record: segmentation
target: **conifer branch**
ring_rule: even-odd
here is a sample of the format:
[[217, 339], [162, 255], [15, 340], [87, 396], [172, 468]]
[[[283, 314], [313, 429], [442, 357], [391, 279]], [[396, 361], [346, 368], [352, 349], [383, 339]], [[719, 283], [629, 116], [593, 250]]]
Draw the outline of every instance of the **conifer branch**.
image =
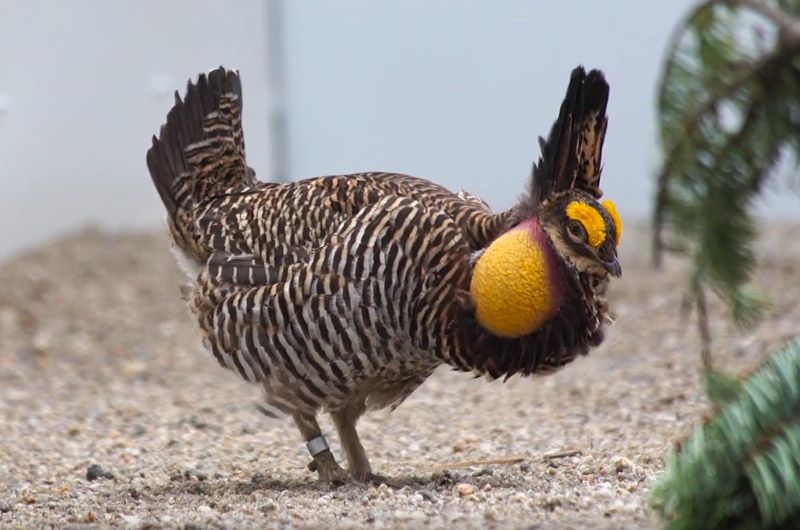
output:
[[[708, 287], [728, 302], [735, 320], [742, 325], [753, 323], [762, 303], [744, 291], [756, 259], [751, 245], [756, 234], [750, 205], [766, 180], [773, 178], [779, 161], [788, 154], [792, 162], [800, 160], [800, 65], [800, 19], [763, 0], [706, 0], [696, 7], [672, 36], [660, 82], [658, 109], [663, 162], [657, 177], [654, 209], [653, 258], [657, 267], [665, 251], [693, 256], [694, 268], [690, 299], [694, 305], [705, 304], [704, 288]], [[742, 10], [757, 13], [775, 26], [780, 36], [770, 49], [756, 51], [744, 45], [736, 32], [743, 19], [738, 16]], [[710, 337], [707, 324], [700, 322], [704, 363], [708, 364]], [[698, 318], [704, 319], [704, 311], [699, 307]], [[800, 11], [800, 4], [793, 2], [793, 9]]]

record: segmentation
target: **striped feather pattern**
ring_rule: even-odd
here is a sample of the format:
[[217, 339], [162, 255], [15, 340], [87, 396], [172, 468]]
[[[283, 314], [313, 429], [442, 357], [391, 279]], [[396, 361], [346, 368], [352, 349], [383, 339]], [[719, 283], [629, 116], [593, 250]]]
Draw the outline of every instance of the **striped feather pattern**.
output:
[[604, 297], [606, 283], [559, 260], [564, 295], [556, 315], [534, 333], [513, 340], [492, 335], [475, 322], [474, 302], [469, 292], [472, 263], [497, 236], [537, 213], [539, 208], [578, 166], [597, 175], [580, 181], [591, 187], [599, 184], [599, 151], [605, 129], [604, 110], [576, 145], [576, 130], [565, 116], [575, 115], [576, 89], [572, 84], [564, 107], [532, 176], [532, 190], [513, 208], [494, 215], [483, 200], [463, 191], [457, 194], [427, 180], [401, 174], [376, 172], [322, 177], [284, 184], [259, 182], [247, 164], [241, 123], [242, 93], [238, 73], [220, 67], [189, 84], [183, 101], [176, 93], [176, 102], [147, 155], [148, 169], [165, 206], [170, 236], [179, 256], [191, 264], [193, 282], [186, 298], [207, 346], [219, 363], [265, 391], [264, 413], [274, 416], [292, 414], [307, 441], [320, 434], [314, 418], [318, 409], [345, 412], [337, 425], [349, 458], [362, 473], [370, 471], [353, 426], [364, 408], [397, 407], [441, 364], [493, 378], [553, 372], [601, 342], [607, 307]]
[[236, 371], [246, 380], [262, 384], [267, 391], [269, 413], [310, 412], [322, 407], [337, 408], [354, 392], [364, 393], [369, 407], [396, 406], [440, 364], [464, 348], [450, 325], [456, 316], [456, 290], [467, 288], [469, 248], [453, 220], [440, 210], [430, 211], [417, 201], [391, 195], [362, 210], [308, 254], [273, 266], [253, 257], [213, 253], [196, 284], [191, 303], [207, 343], [221, 365]]
[[403, 196], [417, 201], [425, 206], [442, 210], [460, 227], [471, 248], [479, 250], [506, 228], [512, 217], [513, 211], [495, 216], [483, 206], [460, 198], [444, 188], [433, 183], [405, 175], [389, 173], [362, 173], [315, 178], [286, 184], [262, 183], [242, 188], [230, 188], [191, 210], [192, 216], [183, 230], [192, 234], [192, 244], [186, 247], [202, 259], [214, 252], [253, 253], [270, 262], [273, 252], [281, 253], [288, 247], [317, 245], [326, 235], [362, 210], [373, 205], [386, 196]]

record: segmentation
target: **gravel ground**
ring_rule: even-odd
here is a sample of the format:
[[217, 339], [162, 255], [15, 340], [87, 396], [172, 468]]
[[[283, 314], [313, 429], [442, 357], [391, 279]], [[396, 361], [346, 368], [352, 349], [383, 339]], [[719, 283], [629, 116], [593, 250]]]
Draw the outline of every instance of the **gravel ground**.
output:
[[[348, 486], [333, 490], [317, 484], [305, 465], [310, 460], [291, 421], [269, 422], [255, 410], [259, 392], [225, 371], [203, 350], [179, 295], [180, 276], [161, 234], [106, 234], [87, 229], [12, 259], [0, 267], [0, 526], [5, 527], [262, 528], [339, 527], [348, 528], [448, 527], [483, 528], [654, 528], [658, 524], [647, 508], [647, 491], [662, 469], [665, 454], [707, 408], [698, 380], [699, 355], [696, 332], [678, 318], [684, 268], [672, 261], [658, 274], [649, 268], [647, 234], [640, 228], [629, 228], [622, 245], [623, 278], [611, 289], [618, 319], [604, 346], [552, 377], [490, 383], [442, 368], [395, 413], [375, 412], [361, 421], [360, 432], [375, 469], [407, 483], [403, 489]], [[800, 282], [798, 226], [770, 225], [761, 247], [763, 260], [756, 283], [773, 294], [774, 306], [768, 320], [752, 332], [740, 333], [726, 324], [720, 304], [712, 304], [718, 361], [733, 370], [744, 369], [790, 337], [800, 319], [800, 306], [794, 297]], [[502, 457], [521, 457], [519, 463], [430, 471], [430, 466]], [[333, 446], [338, 443], [329, 420], [322, 422]]]

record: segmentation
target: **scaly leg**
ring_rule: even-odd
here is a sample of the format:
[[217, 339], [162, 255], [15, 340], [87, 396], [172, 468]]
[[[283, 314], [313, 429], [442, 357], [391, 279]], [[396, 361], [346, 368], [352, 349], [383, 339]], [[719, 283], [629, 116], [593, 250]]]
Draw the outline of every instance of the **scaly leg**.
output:
[[318, 472], [320, 481], [335, 484], [341, 484], [350, 480], [350, 476], [338, 465], [321, 431], [314, 415], [310, 414], [295, 413], [293, 417], [305, 441], [313, 460], [308, 466], [309, 470]]
[[332, 417], [337, 429], [342, 447], [348, 459], [348, 469], [352, 476], [360, 481], [378, 484], [384, 483], [393, 487], [399, 487], [388, 478], [372, 473], [368, 458], [357, 434], [356, 425], [358, 419], [364, 412], [366, 403], [362, 400], [354, 401], [331, 413]]
[[331, 413], [334, 422], [337, 429], [342, 447], [348, 460], [348, 468], [351, 474], [358, 479], [363, 480], [371, 473], [371, 467], [364, 449], [359, 439], [356, 429], [356, 423], [359, 417], [363, 414], [365, 407], [364, 400], [351, 402], [341, 408]]

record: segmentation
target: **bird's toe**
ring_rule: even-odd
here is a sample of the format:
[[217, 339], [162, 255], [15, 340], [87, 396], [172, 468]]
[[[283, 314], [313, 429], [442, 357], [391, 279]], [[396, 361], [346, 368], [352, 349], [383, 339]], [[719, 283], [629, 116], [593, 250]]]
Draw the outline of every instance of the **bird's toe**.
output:
[[311, 472], [315, 471], [318, 473], [320, 482], [328, 484], [332, 486], [339, 486], [352, 481], [352, 477], [343, 469], [339, 466], [332, 454], [328, 450], [315, 456], [312, 462], [308, 464], [308, 468]]
[[392, 478], [370, 472], [355, 477], [360, 481], [360, 482], [378, 486], [382, 484], [395, 489], [400, 489], [404, 486], [400, 482]]

